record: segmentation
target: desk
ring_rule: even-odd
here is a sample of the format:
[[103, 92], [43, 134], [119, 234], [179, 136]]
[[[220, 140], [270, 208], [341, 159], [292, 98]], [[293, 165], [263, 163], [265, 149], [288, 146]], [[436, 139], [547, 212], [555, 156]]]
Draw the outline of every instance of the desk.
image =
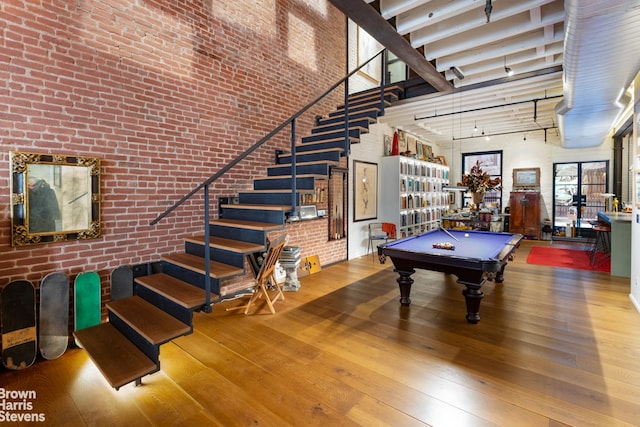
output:
[[[390, 257], [399, 276], [397, 280], [400, 291], [400, 303], [405, 306], [410, 304], [410, 290], [414, 280], [410, 277], [417, 268], [453, 274], [458, 277], [457, 282], [467, 287], [463, 292], [467, 309], [466, 319], [470, 323], [478, 323], [480, 302], [484, 295], [480, 290], [486, 279], [501, 283], [504, 279], [503, 274], [508, 260], [512, 259], [515, 251], [523, 237], [521, 234], [499, 233], [459, 230], [449, 230], [447, 232], [459, 240], [452, 239], [444, 230], [432, 230], [427, 232], [396, 241], [387, 243], [378, 247], [378, 252], [381, 262]], [[454, 250], [433, 248], [434, 243], [450, 243], [455, 246]]]
[[611, 226], [611, 251], [610, 255], [611, 263], [611, 275], [626, 277], [630, 277], [631, 265], [631, 226], [632, 214], [620, 212], [598, 212], [598, 219], [607, 223]]

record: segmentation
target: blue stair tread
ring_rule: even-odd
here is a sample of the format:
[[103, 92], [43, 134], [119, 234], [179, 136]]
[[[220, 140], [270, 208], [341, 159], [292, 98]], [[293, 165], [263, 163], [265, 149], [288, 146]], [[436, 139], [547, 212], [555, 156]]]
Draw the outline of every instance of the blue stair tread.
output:
[[147, 288], [187, 309], [192, 310], [202, 307], [206, 301], [206, 294], [204, 290], [164, 273], [158, 273], [150, 275], [139, 277], [135, 279], [136, 283]]
[[[240, 191], [239, 194], [253, 194], [257, 193], [262, 194], [291, 194], [291, 189], [261, 189], [263, 190]], [[302, 194], [312, 194], [316, 191], [312, 189], [296, 189], [296, 192]]]
[[[237, 253], [248, 254], [263, 251], [265, 250], [265, 246], [259, 244], [224, 238], [218, 237], [210, 237], [210, 246], [215, 248]], [[186, 241], [202, 245], [204, 244], [204, 236], [202, 235], [184, 238]]]
[[108, 323], [101, 324], [74, 332], [74, 336], [86, 351], [94, 363], [112, 387], [117, 388], [134, 381], [146, 375], [158, 371], [158, 366], [112, 325]]
[[[323, 153], [332, 152], [336, 151], [341, 152], [343, 151], [342, 148], [336, 147], [332, 148], [305, 151], [303, 154], [305, 155], [312, 154]], [[291, 156], [290, 150], [286, 152], [278, 153], [278, 157], [287, 157]]]
[[[310, 152], [302, 150], [298, 151], [301, 148], [312, 146], [315, 144], [320, 145], [324, 143], [335, 142], [342, 142], [346, 139], [343, 137], [337, 137], [333, 138], [329, 138], [320, 140], [312, 140], [297, 144], [296, 145], [297, 154], [307, 154]], [[350, 136], [348, 140], [352, 143], [357, 143], [361, 141], [359, 137]], [[318, 137], [318, 133], [311, 136], [314, 137]]]
[[284, 224], [277, 224], [264, 222], [243, 220], [235, 219], [230, 219], [221, 218], [214, 220], [210, 221], [210, 225], [218, 225], [228, 227], [242, 228], [245, 229], [263, 231], [274, 231], [283, 229]]
[[[296, 167], [311, 165], [321, 165], [325, 164], [334, 165], [339, 165], [340, 161], [322, 160], [317, 160], [313, 161], [296, 161]], [[267, 166], [267, 169], [274, 169], [284, 167], [291, 166], [291, 161], [287, 161], [289, 162], [274, 164], [276, 165]], [[308, 151], [304, 153], [307, 154], [312, 152]]]
[[[259, 210], [266, 210], [287, 212], [292, 209], [290, 205], [284, 205], [262, 204], [253, 204], [239, 203], [237, 204], [224, 204], [220, 206], [224, 209], [236, 209]], [[278, 176], [279, 178], [283, 176]]]
[[[205, 262], [204, 258], [190, 254], [181, 252], [162, 256], [162, 260], [189, 270], [195, 271], [200, 274], [205, 274]], [[210, 277], [220, 280], [244, 274], [244, 269], [227, 264], [214, 261], [210, 261]]]
[[161, 344], [183, 335], [189, 334], [192, 328], [149, 302], [138, 296], [134, 296], [107, 303], [107, 309], [115, 314], [149, 342], [155, 345]]
[[[292, 179], [292, 175], [280, 175], [276, 176], [265, 176], [255, 177], [253, 181], [275, 180]], [[328, 177], [323, 174], [297, 174], [296, 179], [310, 178], [319, 179], [325, 179]]]

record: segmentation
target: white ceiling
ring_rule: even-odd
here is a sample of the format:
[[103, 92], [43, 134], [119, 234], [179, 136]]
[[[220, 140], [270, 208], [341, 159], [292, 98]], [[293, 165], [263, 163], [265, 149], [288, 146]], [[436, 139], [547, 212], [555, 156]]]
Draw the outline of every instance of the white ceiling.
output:
[[[423, 139], [441, 144], [477, 136], [484, 130], [485, 135], [512, 134], [519, 138], [527, 135], [569, 148], [597, 146], [603, 142], [628, 100], [623, 93], [640, 69], [640, 0], [495, 0], [491, 2], [475, 0], [350, 0], [367, 3], [420, 53], [454, 86], [442, 91], [442, 82], [435, 80], [434, 87], [441, 88], [438, 93], [408, 100], [387, 109], [381, 121], [414, 134]], [[346, 1], [331, 1], [362, 27], [362, 13], [350, 15]], [[379, 41], [402, 59], [404, 54], [397, 44], [377, 37]], [[464, 79], [458, 79], [449, 69], [455, 66], [464, 74]], [[492, 7], [488, 23], [485, 9], [489, 2]], [[514, 75], [508, 78], [504, 66], [513, 69]]]

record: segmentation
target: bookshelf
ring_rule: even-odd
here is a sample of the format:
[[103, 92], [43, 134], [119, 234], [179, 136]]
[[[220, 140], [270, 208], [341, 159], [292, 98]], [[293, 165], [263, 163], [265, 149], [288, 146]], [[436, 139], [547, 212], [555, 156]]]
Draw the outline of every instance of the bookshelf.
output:
[[439, 227], [441, 217], [444, 211], [448, 210], [448, 192], [442, 188], [449, 184], [449, 170], [448, 166], [401, 156], [382, 157], [380, 179], [380, 197], [379, 201], [380, 211], [379, 219], [382, 221], [395, 223], [399, 238], [406, 237]]

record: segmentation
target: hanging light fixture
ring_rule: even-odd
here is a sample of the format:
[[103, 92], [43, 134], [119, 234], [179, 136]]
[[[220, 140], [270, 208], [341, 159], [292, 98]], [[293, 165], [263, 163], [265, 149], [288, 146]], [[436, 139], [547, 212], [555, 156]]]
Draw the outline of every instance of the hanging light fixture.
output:
[[486, 19], [487, 24], [488, 23], [490, 22], [490, 17], [492, 10], [492, 0], [486, 0], [485, 9], [484, 9], [487, 21]]
[[504, 69], [507, 76], [512, 76], [514, 73], [512, 69], [506, 65], [506, 55], [504, 58]]
[[461, 70], [457, 67], [456, 66], [452, 66], [451, 65], [450, 70], [458, 79], [463, 80], [465, 77]]

